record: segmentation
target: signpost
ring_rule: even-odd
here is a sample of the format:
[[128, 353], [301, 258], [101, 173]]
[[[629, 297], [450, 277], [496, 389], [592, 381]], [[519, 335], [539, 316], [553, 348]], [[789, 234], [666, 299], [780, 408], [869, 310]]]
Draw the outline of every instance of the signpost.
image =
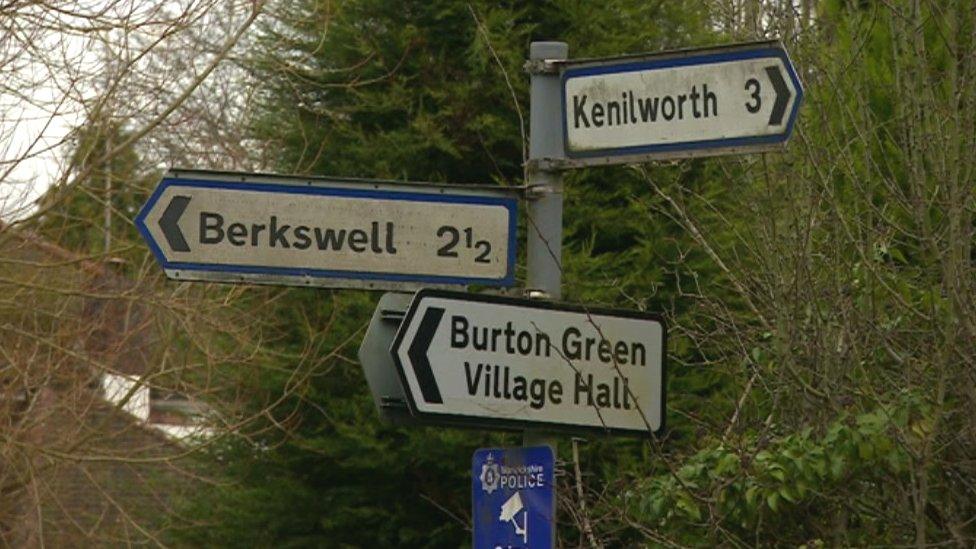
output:
[[479, 449], [473, 454], [472, 465], [473, 549], [546, 548], [554, 547], [555, 533], [554, 455], [551, 446], [540, 447]]
[[[396, 421], [524, 430], [524, 449], [480, 449], [473, 458], [474, 547], [554, 547], [554, 431], [591, 431], [644, 435], [664, 429], [666, 332], [663, 320], [652, 314], [560, 305], [563, 191], [562, 170], [588, 166], [780, 149], [791, 135], [803, 96], [803, 88], [781, 42], [767, 42], [604, 59], [566, 61], [569, 47], [563, 42], [532, 42], [527, 68], [531, 74], [529, 155], [525, 188], [514, 189], [178, 170], [167, 174], [136, 218], [136, 225], [171, 279], [417, 291], [411, 302], [409, 294], [386, 294], [380, 301], [358, 354], [381, 415]], [[517, 198], [523, 196], [527, 202], [526, 299], [430, 289], [471, 285], [512, 286], [515, 281]]]
[[511, 194], [495, 188], [271, 176], [190, 171], [168, 173], [136, 218], [136, 224], [169, 278], [180, 280], [202, 280], [311, 286], [410, 289], [422, 287], [481, 285], [506, 286], [513, 285], [516, 247], [517, 200]]
[[664, 426], [665, 326], [657, 316], [638, 312], [591, 309], [542, 301], [421, 289], [411, 303], [391, 349], [412, 414], [426, 422], [476, 425], [497, 428], [542, 428], [572, 432], [599, 431], [627, 434], [645, 434], [658, 431]]
[[736, 153], [758, 152], [782, 147], [792, 132], [803, 93], [800, 81], [783, 45], [778, 40], [721, 47], [606, 59], [573, 61], [561, 64], [563, 137], [568, 167]]

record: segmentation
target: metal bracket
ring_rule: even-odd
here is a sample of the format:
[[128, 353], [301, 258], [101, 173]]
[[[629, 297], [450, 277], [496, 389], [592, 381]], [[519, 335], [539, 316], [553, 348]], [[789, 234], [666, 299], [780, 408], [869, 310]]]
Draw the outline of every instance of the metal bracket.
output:
[[381, 406], [387, 409], [408, 410], [408, 406], [404, 399], [399, 397], [391, 396], [381, 396]]
[[551, 298], [550, 294], [544, 290], [536, 289], [528, 289], [528, 288], [524, 290], [524, 296], [530, 299], [547, 300]]
[[523, 66], [523, 69], [530, 74], [558, 74], [561, 66], [564, 62], [564, 60], [545, 59], [539, 59], [535, 60], [527, 60]]
[[405, 310], [397, 309], [380, 309], [380, 316], [382, 320], [396, 322], [398, 323], [402, 321], [405, 316], [406, 312]]
[[554, 191], [550, 185], [533, 185], [525, 187], [525, 193], [524, 198], [527, 200], [538, 200], [543, 198]]
[[552, 172], [562, 171], [571, 168], [572, 164], [570, 160], [563, 158], [538, 158], [536, 159], [530, 159], [525, 162], [525, 166], [527, 173]]

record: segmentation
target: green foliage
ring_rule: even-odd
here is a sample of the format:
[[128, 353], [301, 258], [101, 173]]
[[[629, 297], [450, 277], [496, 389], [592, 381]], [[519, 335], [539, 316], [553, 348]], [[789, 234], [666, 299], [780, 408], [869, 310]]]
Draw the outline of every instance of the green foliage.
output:
[[[250, 67], [264, 82], [262, 112], [255, 133], [281, 143], [281, 167], [297, 172], [458, 182], [516, 182], [520, 178], [527, 111], [527, 79], [522, 69], [530, 40], [559, 38], [571, 42], [578, 57], [610, 50], [637, 52], [686, 43], [704, 35], [705, 10], [700, 7], [677, 7], [669, 3], [613, 2], [597, 6], [576, 2], [535, 4], [447, 1], [393, 3], [381, 0], [334, 3], [308, 0], [285, 5], [274, 22], [266, 26]], [[652, 18], [658, 25], [646, 25]]]
[[[868, 413], [853, 415], [843, 414], [828, 425], [823, 433], [816, 434], [810, 428], [770, 438], [759, 434], [747, 434], [733, 441], [707, 441], [699, 451], [685, 459], [676, 471], [657, 474], [639, 481], [634, 488], [621, 495], [615, 503], [627, 509], [636, 521], [655, 525], [662, 534], [686, 543], [698, 542], [703, 524], [714, 524], [742, 542], [759, 537], [783, 543], [798, 544], [831, 537], [835, 518], [846, 511], [842, 502], [856, 500], [867, 494], [883, 496], [885, 481], [894, 478], [906, 479], [911, 462], [912, 445], [921, 442], [920, 435], [931, 420], [932, 410], [906, 394], [900, 401]], [[858, 532], [842, 541], [856, 544], [905, 542], [884, 521], [866, 512], [851, 518]]]
[[[691, 545], [863, 545], [972, 539], [974, 423], [965, 405], [973, 399], [974, 328], [972, 155], [975, 102], [972, 56], [973, 16], [964, 2], [927, 3], [823, 1], [810, 10], [815, 24], [744, 2], [757, 21], [782, 30], [808, 89], [796, 139], [785, 153], [583, 170], [566, 175], [563, 295], [570, 301], [665, 312], [669, 321], [669, 431], [662, 442], [594, 438], [582, 451], [587, 484], [597, 493], [614, 494], [591, 502], [597, 536], [610, 544], [631, 545], [668, 540]], [[740, 14], [722, 12], [723, 3], [553, 1], [548, 3], [307, 1], [277, 4], [247, 64], [262, 85], [255, 135], [278, 146], [279, 171], [468, 183], [521, 184], [528, 81], [521, 68], [530, 40], [565, 39], [574, 58], [718, 43], [743, 33]], [[379, 424], [352, 351], [376, 298], [353, 292], [288, 291], [277, 293], [266, 369], [236, 373], [251, 413], [262, 417], [212, 458], [223, 464], [226, 483], [189, 504], [202, 527], [184, 532], [184, 542], [282, 545], [457, 546], [467, 540], [467, 459], [477, 445], [512, 443], [515, 438], [441, 429], [406, 429]], [[567, 540], [578, 525], [562, 525]]]
[[[398, 2], [359, 0], [348, 2], [303, 1], [278, 4], [263, 29], [247, 66], [262, 83], [255, 135], [278, 145], [280, 171], [381, 178], [507, 184], [521, 184], [529, 80], [522, 68], [531, 39], [568, 40], [575, 56], [652, 50], [714, 41], [703, 6], [624, 1], [596, 4], [564, 1], [530, 4], [450, 1]], [[179, 540], [190, 544], [236, 543], [373, 546], [455, 546], [465, 543], [470, 501], [467, 465], [476, 446], [518, 443], [513, 436], [437, 429], [397, 428], [380, 424], [352, 353], [375, 300], [353, 292], [286, 292], [274, 314], [282, 337], [266, 343], [284, 356], [304, 356], [311, 364], [274, 363], [262, 371], [239, 374], [254, 411], [286, 394], [270, 413], [279, 423], [259, 421], [248, 428], [255, 433], [220, 450], [227, 484], [187, 504], [202, 526], [181, 532]], [[632, 306], [620, 289], [644, 296], [672, 283], [662, 270], [648, 271], [649, 264], [669, 253], [657, 247], [664, 234], [679, 232], [673, 224], [650, 224], [639, 216], [641, 202], [654, 199], [638, 175], [623, 169], [588, 175], [568, 186], [565, 282], [569, 300]], [[590, 448], [606, 456], [604, 475], [615, 475], [622, 464], [640, 463], [647, 450], [639, 443], [621, 440]], [[593, 280], [621, 279], [621, 285], [583, 283]], [[296, 388], [292, 379], [311, 369], [306, 381]], [[301, 330], [309, 318], [321, 319], [314, 330]], [[269, 503], [263, 507], [246, 500], [256, 497]], [[653, 311], [658, 301], [641, 301]], [[621, 209], [632, 213], [623, 224]]]
[[232, 380], [228, 390], [214, 397], [215, 404], [239, 401], [239, 406], [228, 411], [250, 419], [240, 432], [208, 450], [201, 465], [218, 475], [219, 485], [184, 502], [183, 512], [199, 520], [174, 530], [174, 542], [187, 545], [373, 547], [392, 546], [429, 547], [455, 546], [463, 540], [468, 511], [468, 464], [472, 448], [513, 441], [498, 435], [436, 429], [404, 429], [380, 423], [355, 354], [364, 325], [375, 305], [372, 294], [344, 290], [340, 293], [304, 289], [256, 291], [242, 298], [245, 311], [249, 300], [262, 317], [264, 340], [256, 350], [260, 358], [247, 362], [247, 370], [233, 364], [220, 374]]
[[[967, 1], [935, 4], [822, 2], [816, 27], [797, 37], [791, 52], [802, 70], [808, 96], [795, 138], [785, 154], [706, 163], [725, 167], [734, 193], [707, 194], [683, 184], [678, 189], [655, 177], [659, 188], [672, 199], [668, 212], [702, 235], [697, 244], [710, 247], [726, 267], [710, 281], [725, 287], [704, 287], [676, 322], [731, 391], [713, 392], [696, 401], [672, 403], [696, 421], [698, 440], [667, 445], [661, 456], [668, 463], [631, 476], [636, 487], [629, 494], [639, 533], [691, 544], [728, 545], [824, 544], [834, 546], [885, 544], [971, 543], [972, 490], [959, 488], [974, 476], [966, 458], [976, 447], [971, 414], [966, 413], [974, 394], [970, 367], [976, 352], [963, 317], [971, 312], [973, 267], [972, 168], [973, 126], [973, 61], [951, 53], [972, 47], [973, 14]], [[712, 423], [706, 414], [717, 408], [729, 420]], [[648, 217], [660, 211], [648, 205]]]

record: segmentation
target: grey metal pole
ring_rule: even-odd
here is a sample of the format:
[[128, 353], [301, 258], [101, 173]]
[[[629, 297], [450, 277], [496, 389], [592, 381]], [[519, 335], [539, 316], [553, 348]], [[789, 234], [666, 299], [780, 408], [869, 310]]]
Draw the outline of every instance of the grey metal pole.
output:
[[[563, 186], [561, 173], [552, 169], [547, 160], [562, 158], [563, 154], [559, 73], [545, 61], [560, 61], [568, 58], [568, 44], [561, 42], [532, 42], [529, 56], [530, 86], [529, 156], [527, 175], [527, 296], [543, 299], [561, 299], [561, 265]], [[556, 439], [552, 433], [526, 429], [523, 434], [523, 446], [549, 444], [556, 451]]]

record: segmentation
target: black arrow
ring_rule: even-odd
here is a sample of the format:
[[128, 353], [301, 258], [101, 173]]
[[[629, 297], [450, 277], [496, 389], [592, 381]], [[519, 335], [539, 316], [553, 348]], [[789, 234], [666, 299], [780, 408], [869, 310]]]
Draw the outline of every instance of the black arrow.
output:
[[190, 251], [183, 234], [178, 225], [178, 222], [191, 199], [190, 197], [184, 196], [174, 196], [166, 208], [159, 221], [159, 226], [169, 246], [173, 251], [186, 252]]
[[792, 95], [786, 83], [778, 66], [775, 65], [764, 68], [770, 80], [776, 93], [776, 97], [769, 120], [769, 125], [780, 125], [782, 121], [787, 105]]
[[441, 319], [446, 311], [442, 308], [429, 307], [425, 312], [417, 331], [407, 353], [413, 367], [424, 400], [428, 403], [442, 404], [443, 400], [435, 379], [428, 356], [428, 351]]

